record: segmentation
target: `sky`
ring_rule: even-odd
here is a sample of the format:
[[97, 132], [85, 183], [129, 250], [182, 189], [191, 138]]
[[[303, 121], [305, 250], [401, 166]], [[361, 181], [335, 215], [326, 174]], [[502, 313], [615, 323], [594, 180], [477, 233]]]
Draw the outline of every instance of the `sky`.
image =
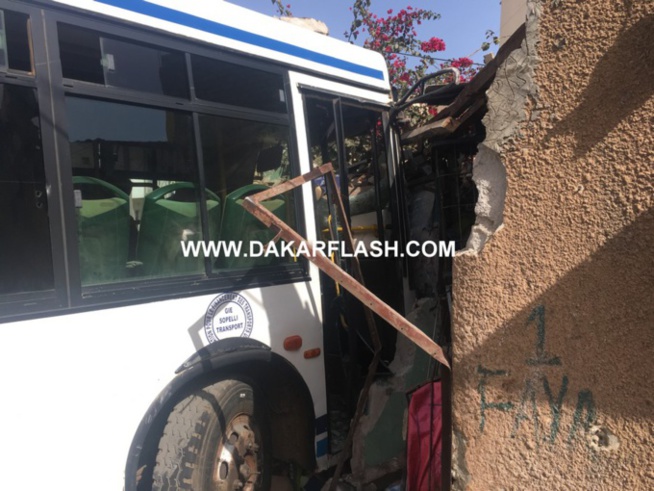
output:
[[[434, 36], [444, 39], [447, 51], [436, 53], [439, 58], [456, 58], [469, 55], [475, 62], [482, 63], [484, 54], [479, 48], [485, 40], [487, 30], [492, 30], [499, 36], [500, 14], [500, 0], [372, 0], [372, 11], [378, 15], [386, 15], [387, 10], [392, 9], [396, 12], [410, 5], [414, 8], [430, 9], [441, 15], [440, 19], [424, 23], [418, 29], [419, 38], [426, 40]], [[290, 4], [294, 16], [315, 18], [326, 23], [330, 31], [330, 36], [340, 39], [344, 39], [343, 33], [349, 28], [352, 18], [349, 8], [354, 0], [284, 0], [286, 4]], [[276, 15], [271, 0], [226, 0], [232, 3], [269, 15]], [[496, 52], [498, 46], [493, 46], [489, 51]]]

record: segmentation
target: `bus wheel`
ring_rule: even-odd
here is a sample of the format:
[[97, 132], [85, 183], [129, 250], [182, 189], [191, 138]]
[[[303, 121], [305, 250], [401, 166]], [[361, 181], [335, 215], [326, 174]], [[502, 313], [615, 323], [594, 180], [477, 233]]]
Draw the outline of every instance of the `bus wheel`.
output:
[[270, 447], [265, 415], [252, 386], [239, 380], [224, 380], [193, 393], [177, 404], [169, 416], [160, 444], [153, 476], [153, 491], [191, 490], [196, 491], [230, 491], [234, 490], [253, 491], [268, 490], [270, 485], [269, 458]]

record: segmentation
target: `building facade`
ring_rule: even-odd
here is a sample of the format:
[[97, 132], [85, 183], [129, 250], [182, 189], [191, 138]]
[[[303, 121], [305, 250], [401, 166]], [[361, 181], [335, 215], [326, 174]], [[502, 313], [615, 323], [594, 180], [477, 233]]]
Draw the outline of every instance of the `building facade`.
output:
[[476, 209], [477, 219], [465, 250], [454, 259], [453, 304], [453, 453], [454, 489], [484, 490], [507, 489], [652, 489], [654, 485], [654, 400], [652, 356], [654, 352], [654, 51], [654, 3], [645, 0], [539, 1], [526, 1], [526, 40], [499, 68], [488, 95], [488, 112], [483, 120], [487, 134], [474, 161], [474, 179], [480, 194]]

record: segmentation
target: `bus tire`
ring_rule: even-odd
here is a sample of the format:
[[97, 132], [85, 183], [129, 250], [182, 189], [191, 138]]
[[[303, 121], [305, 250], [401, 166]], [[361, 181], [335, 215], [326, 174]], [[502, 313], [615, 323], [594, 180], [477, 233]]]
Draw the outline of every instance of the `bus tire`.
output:
[[258, 393], [252, 385], [239, 380], [224, 380], [194, 392], [177, 404], [169, 415], [160, 443], [153, 475], [153, 491], [229, 491], [239, 489], [246, 491], [257, 491], [268, 490], [270, 485], [270, 457], [269, 430], [265, 420], [265, 413], [257, 397]]

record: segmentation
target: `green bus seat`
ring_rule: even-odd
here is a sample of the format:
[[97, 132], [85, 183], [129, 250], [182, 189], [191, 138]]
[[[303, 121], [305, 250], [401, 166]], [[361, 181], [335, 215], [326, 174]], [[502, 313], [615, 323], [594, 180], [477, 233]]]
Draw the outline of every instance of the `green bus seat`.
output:
[[73, 176], [73, 187], [82, 193], [81, 207], [77, 208], [80, 268], [81, 280], [83, 285], [104, 283], [123, 279], [127, 276], [126, 266], [128, 259], [130, 231], [130, 223], [129, 196], [119, 188], [97, 178], [82, 176]]
[[[243, 208], [242, 203], [247, 196], [269, 189], [269, 187], [261, 184], [250, 184], [235, 190], [226, 196], [220, 237], [224, 241], [242, 242], [242, 252], [249, 253], [249, 241], [257, 241], [262, 243], [264, 248], [269, 241], [273, 239], [275, 234], [256, 218]], [[272, 264], [280, 260], [274, 256], [268, 257], [244, 257], [242, 253], [240, 257], [224, 257], [219, 259], [217, 266], [227, 268], [249, 268], [257, 266]], [[262, 202], [262, 205], [281, 219], [286, 221], [286, 200], [283, 194]]]
[[[166, 276], [204, 273], [204, 257], [184, 257], [181, 246], [181, 241], [198, 241], [203, 240], [201, 229], [200, 212], [195, 191], [197, 187], [190, 182], [177, 182], [158, 189], [148, 194], [144, 199], [136, 252], [137, 260], [142, 263], [144, 276]], [[217, 240], [220, 227], [221, 209], [220, 198], [209, 190], [206, 190], [207, 202], [207, 210], [210, 240]], [[182, 201], [179, 197], [190, 192], [193, 196], [191, 201]]]

